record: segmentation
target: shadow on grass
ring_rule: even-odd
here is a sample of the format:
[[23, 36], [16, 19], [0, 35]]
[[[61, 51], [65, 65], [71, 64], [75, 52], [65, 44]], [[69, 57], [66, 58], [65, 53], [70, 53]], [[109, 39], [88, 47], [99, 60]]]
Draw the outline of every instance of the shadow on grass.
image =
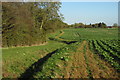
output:
[[76, 42], [78, 41], [70, 41], [60, 40], [53, 38], [49, 38], [49, 40], [51, 40], [61, 42], [67, 44], [68, 45]]
[[[17, 79], [22, 80], [24, 79], [27, 80], [25, 79], [30, 80], [34, 80], [33, 74], [34, 75], [38, 72], [42, 71], [43, 67], [43, 63], [44, 65], [45, 61], [47, 61], [52, 55], [53, 54], [57, 51], [59, 50], [57, 48], [56, 50], [52, 52], [47, 54], [47, 55], [40, 59], [29, 67], [22, 75], [21, 73], [21, 76]], [[68, 41], [70, 42], [64, 41], [59, 41], [65, 43], [69, 45], [76, 42], [78, 41]]]
[[48, 54], [44, 57], [40, 59], [29, 67], [22, 75], [21, 73], [21, 76], [17, 79], [21, 80], [25, 80], [23, 79], [28, 80], [34, 80], [33, 74], [34, 76], [36, 73], [41, 71], [43, 67], [43, 65], [45, 62], [46, 61], [50, 58], [49, 57], [53, 56], [51, 55], [53, 54], [59, 49], [56, 49], [56, 50]]

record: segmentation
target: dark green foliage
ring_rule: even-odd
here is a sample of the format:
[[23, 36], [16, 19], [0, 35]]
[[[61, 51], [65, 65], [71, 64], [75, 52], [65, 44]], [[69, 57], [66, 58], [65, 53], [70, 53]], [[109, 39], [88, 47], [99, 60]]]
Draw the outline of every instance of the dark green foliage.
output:
[[56, 3], [49, 2], [33, 3], [28, 3], [30, 2], [25, 3], [21, 2], [22, 3], [14, 2], [10, 2], [12, 3], [7, 2], [5, 3], [3, 3], [2, 8], [3, 13], [2, 17], [3, 21], [2, 26], [3, 24], [2, 31], [2, 42], [3, 42], [2, 46], [4, 47], [17, 46], [34, 45], [38, 44], [38, 45], [42, 43], [46, 42], [46, 35], [47, 33], [55, 31], [57, 29], [61, 28], [64, 24], [61, 19], [60, 12], [59, 14], [60, 3], [54, 2]]
[[91, 23], [88, 25], [81, 23], [77, 23], [67, 26], [69, 29], [69, 27], [78, 28], [107, 28], [107, 26], [104, 22], [100, 23], [102, 22], [98, 23], [92, 24]]

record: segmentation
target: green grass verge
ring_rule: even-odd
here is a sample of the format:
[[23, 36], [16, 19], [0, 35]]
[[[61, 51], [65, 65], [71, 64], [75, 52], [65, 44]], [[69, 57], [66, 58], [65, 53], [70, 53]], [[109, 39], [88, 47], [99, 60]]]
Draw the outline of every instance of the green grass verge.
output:
[[2, 68], [3, 66], [3, 76], [9, 78], [15, 78], [19, 76], [20, 76], [20, 74], [24, 72], [28, 67], [39, 59], [46, 55], [47, 54], [57, 49], [58, 48], [65, 46], [66, 44], [61, 43], [53, 41], [49, 41], [46, 45], [37, 46], [27, 47], [20, 47], [14, 48], [2, 49], [2, 58], [3, 56], [2, 61], [3, 59], [2, 63], [3, 62]]

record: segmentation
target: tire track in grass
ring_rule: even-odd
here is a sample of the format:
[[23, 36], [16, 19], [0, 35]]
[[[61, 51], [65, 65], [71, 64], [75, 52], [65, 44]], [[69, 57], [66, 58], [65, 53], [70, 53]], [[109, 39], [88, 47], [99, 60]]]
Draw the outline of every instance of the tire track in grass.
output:
[[70, 54], [72, 54], [71, 57], [71, 61], [70, 61], [66, 63], [68, 65], [63, 69], [65, 69], [64, 78], [88, 78], [87, 67], [84, 56], [83, 52], [85, 41], [83, 41], [80, 45], [80, 46], [77, 50], [76, 52], [72, 53]]
[[73, 70], [71, 72], [75, 71], [74, 72], [74, 76], [71, 76], [72, 79], [73, 77], [76, 78], [88, 78], [87, 67], [87, 66], [83, 52], [84, 48], [85, 43], [86, 44], [84, 40], [83, 42], [80, 46], [82, 47], [78, 48], [78, 50], [74, 55], [73, 60], [74, 58], [73, 66]]
[[[88, 76], [90, 80], [93, 80], [93, 78], [89, 64], [90, 64], [90, 62], [88, 58], [89, 56], [87, 54], [87, 49], [89, 48], [86, 48], [86, 43], [84, 46], [84, 57], [86, 62], [87, 68]], [[86, 42], [86, 41], [85, 40], [85, 42]]]

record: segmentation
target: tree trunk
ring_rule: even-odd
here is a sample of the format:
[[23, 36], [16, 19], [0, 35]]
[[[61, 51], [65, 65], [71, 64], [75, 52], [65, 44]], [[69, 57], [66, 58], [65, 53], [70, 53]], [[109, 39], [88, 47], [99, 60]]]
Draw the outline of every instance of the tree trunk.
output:
[[40, 31], [43, 27], [43, 19], [40, 27]]

